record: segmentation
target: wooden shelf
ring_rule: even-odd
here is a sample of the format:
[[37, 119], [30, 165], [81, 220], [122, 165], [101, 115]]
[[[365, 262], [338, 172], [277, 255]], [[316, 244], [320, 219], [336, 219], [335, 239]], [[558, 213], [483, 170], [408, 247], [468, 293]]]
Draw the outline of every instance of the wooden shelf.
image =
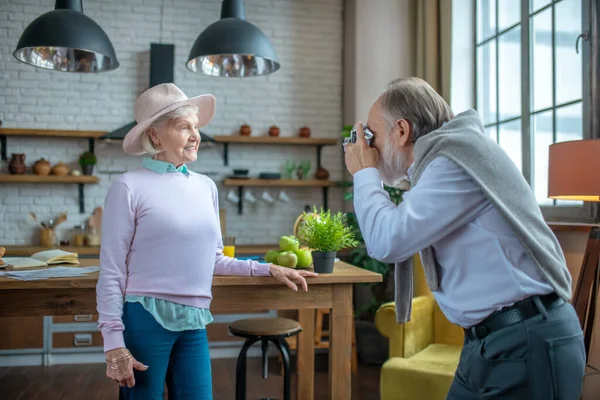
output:
[[42, 137], [54, 137], [77, 138], [98, 138], [108, 133], [105, 131], [90, 131], [68, 130], [50, 130], [40, 129], [18, 128], [0, 128], [0, 136], [19, 136]]
[[336, 145], [339, 140], [332, 138], [316, 138], [308, 137], [310, 138], [294, 137], [286, 137], [258, 136], [224, 135], [222, 136], [214, 136], [213, 138], [216, 142], [221, 143], [252, 144], [288, 145], [310, 145], [314, 146], [321, 145], [321, 146], [328, 145]]
[[65, 176], [49, 175], [46, 176], [30, 174], [0, 174], [0, 183], [15, 183], [38, 184], [43, 184], [47, 183], [54, 184], [78, 184], [78, 187], [79, 210], [82, 215], [85, 211], [84, 202], [84, 184], [97, 184], [100, 179], [96, 176], [83, 175], [77, 176], [73, 176], [69, 175]]
[[223, 144], [223, 153], [224, 165], [227, 166], [229, 158], [228, 153], [229, 144], [241, 144], [264, 145], [288, 145], [315, 146], [317, 149], [317, 168], [321, 166], [321, 150], [323, 146], [330, 146], [338, 144], [338, 138], [317, 138], [311, 137], [307, 138], [297, 137], [283, 137], [279, 136], [275, 137], [269, 136], [252, 136], [230, 135], [218, 135], [213, 137], [215, 142]]
[[332, 187], [336, 185], [336, 181], [326, 180], [299, 180], [277, 179], [246, 179], [228, 178], [223, 181], [224, 186], [234, 186], [255, 187], [259, 186], [270, 187]]
[[64, 176], [49, 175], [47, 176], [28, 174], [17, 175], [9, 174], [0, 174], [0, 183], [56, 183], [79, 184], [97, 184], [100, 179], [96, 176], [89, 176], [85, 175], [75, 176], [68, 175]]
[[94, 141], [108, 133], [105, 131], [91, 131], [69, 130], [53, 130], [24, 128], [0, 128], [0, 158], [3, 162], [7, 160], [7, 137], [46, 137], [63, 138], [88, 139], [88, 151], [94, 153]]

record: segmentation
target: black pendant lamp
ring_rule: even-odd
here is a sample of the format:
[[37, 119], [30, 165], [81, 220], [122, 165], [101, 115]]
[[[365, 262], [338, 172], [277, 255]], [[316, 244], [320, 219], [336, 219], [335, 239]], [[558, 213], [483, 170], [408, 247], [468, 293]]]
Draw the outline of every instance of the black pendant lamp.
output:
[[223, 77], [246, 77], [266, 75], [277, 71], [280, 67], [276, 54], [267, 36], [255, 25], [245, 20], [245, 8], [242, 0], [223, 0], [221, 10], [221, 19], [208, 26], [198, 37], [192, 47], [186, 66], [189, 70], [210, 76]]
[[95, 21], [83, 14], [82, 0], [56, 0], [55, 9], [40, 16], [30, 23], [24, 31], [19, 40], [16, 49], [13, 54], [16, 59], [27, 64], [37, 67], [51, 70], [69, 72], [101, 72], [115, 70], [119, 65], [113, 46], [106, 33]]

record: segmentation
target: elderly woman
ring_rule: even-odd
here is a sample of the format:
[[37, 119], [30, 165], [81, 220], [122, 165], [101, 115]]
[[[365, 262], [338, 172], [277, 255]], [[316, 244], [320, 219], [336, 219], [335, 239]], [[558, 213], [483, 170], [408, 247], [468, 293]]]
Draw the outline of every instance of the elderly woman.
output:
[[215, 183], [207, 177], [188, 170], [185, 163], [196, 161], [200, 138], [198, 129], [211, 121], [215, 112], [215, 96], [207, 95], [189, 98], [173, 84], [162, 84], [151, 88], [139, 96], [135, 104], [136, 126], [125, 136], [123, 150], [130, 155], [151, 154], [142, 161], [142, 167], [123, 174], [112, 183], [106, 196], [101, 243], [99, 280], [97, 286], [97, 305], [107, 364], [107, 375], [121, 385], [121, 397], [127, 399], [162, 400], [166, 381], [170, 399], [213, 399], [210, 360], [205, 326], [213, 320], [209, 311], [213, 275], [271, 276], [296, 291], [298, 283], [306, 292], [307, 286], [305, 278], [316, 274], [249, 260], [237, 260], [223, 255], [218, 208], [218, 195]]

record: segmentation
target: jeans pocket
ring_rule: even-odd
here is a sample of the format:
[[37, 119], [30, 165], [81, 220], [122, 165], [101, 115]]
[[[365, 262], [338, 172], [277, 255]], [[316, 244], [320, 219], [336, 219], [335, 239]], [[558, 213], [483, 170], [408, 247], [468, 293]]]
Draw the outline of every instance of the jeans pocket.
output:
[[547, 341], [553, 389], [553, 400], [576, 400], [580, 398], [583, 386], [583, 380], [585, 371], [586, 357], [582, 331], [574, 334], [553, 339]]

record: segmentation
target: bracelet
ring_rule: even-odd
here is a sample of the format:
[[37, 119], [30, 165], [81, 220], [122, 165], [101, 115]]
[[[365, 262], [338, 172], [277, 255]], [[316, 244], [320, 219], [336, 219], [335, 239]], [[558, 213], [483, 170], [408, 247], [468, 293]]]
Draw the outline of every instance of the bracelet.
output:
[[130, 353], [126, 353], [126, 354], [118, 358], [113, 359], [109, 360], [107, 357], [106, 361], [109, 363], [115, 363], [119, 361], [131, 358], [131, 354]]

